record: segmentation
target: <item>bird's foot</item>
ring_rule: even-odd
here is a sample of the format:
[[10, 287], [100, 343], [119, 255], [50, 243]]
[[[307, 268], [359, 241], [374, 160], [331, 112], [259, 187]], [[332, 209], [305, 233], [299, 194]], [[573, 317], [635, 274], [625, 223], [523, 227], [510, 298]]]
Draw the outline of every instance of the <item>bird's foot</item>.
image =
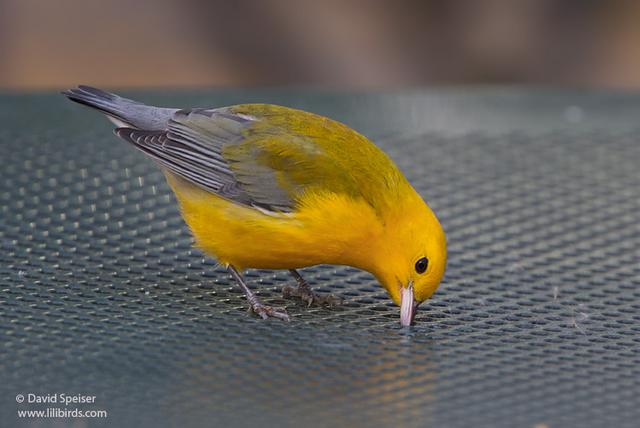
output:
[[259, 315], [262, 319], [266, 319], [270, 317], [281, 319], [287, 321], [291, 321], [285, 308], [275, 308], [264, 304], [258, 301], [255, 301], [250, 304], [249, 311]]
[[341, 297], [328, 293], [317, 293], [311, 290], [310, 286], [301, 286], [285, 285], [282, 290], [283, 297], [286, 298], [297, 297], [307, 304], [308, 307], [315, 305], [321, 306], [325, 305], [331, 307], [342, 304], [343, 300]]

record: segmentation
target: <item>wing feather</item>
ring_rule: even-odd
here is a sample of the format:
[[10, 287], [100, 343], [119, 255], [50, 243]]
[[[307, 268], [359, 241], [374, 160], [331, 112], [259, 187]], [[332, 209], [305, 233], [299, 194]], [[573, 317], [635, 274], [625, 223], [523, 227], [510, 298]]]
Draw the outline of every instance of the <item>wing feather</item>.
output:
[[229, 185], [234, 183], [234, 179], [229, 173], [228, 168], [215, 161], [211, 162], [204, 153], [186, 149], [173, 140], [169, 139], [166, 131], [148, 131], [129, 128], [117, 128], [116, 134], [131, 143], [171, 171], [204, 188], [215, 193], [223, 189], [230, 191]]
[[[224, 114], [219, 115], [215, 110], [193, 109], [178, 111], [168, 123], [168, 129], [160, 131], [152, 131], [129, 128], [117, 128], [115, 133], [141, 150], [170, 171], [211, 192], [223, 196], [240, 203], [251, 205], [255, 203], [239, 187], [235, 175], [221, 152], [223, 145], [241, 137], [237, 130], [225, 122], [247, 123], [245, 118], [234, 119], [232, 115]], [[207, 130], [201, 128], [207, 126]]]
[[247, 105], [215, 109], [189, 109], [177, 111], [169, 121], [167, 129], [160, 131], [148, 131], [130, 128], [117, 128], [116, 133], [146, 153], [170, 171], [204, 189], [238, 203], [272, 212], [291, 212], [295, 210], [297, 201], [305, 192], [317, 191], [338, 193], [365, 199], [374, 207], [387, 202], [380, 195], [379, 189], [395, 186], [404, 178], [385, 154], [363, 137], [340, 123], [308, 113], [277, 106], [259, 105]]

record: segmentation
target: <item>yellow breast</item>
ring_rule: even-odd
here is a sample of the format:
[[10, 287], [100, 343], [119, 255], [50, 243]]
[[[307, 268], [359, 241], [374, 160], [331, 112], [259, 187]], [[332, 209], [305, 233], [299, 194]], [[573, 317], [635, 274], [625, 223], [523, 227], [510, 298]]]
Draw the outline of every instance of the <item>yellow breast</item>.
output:
[[382, 227], [376, 214], [366, 202], [335, 194], [309, 194], [300, 200], [299, 209], [294, 213], [276, 213], [240, 205], [201, 189], [169, 172], [164, 172], [179, 201], [183, 217], [193, 233], [197, 246], [223, 264], [231, 264], [237, 268], [291, 269], [318, 264], [344, 264], [367, 269], [370, 263], [367, 250], [382, 234]]

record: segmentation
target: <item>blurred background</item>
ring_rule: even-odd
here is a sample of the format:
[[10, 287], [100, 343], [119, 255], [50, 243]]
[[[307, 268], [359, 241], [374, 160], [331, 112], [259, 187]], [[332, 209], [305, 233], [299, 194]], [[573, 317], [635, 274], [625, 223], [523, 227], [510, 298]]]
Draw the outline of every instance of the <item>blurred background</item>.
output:
[[486, 0], [470, 1], [420, 0], [242, 0], [224, 1], [202, 0], [0, 0], [0, 89], [57, 89], [82, 83], [110, 87], [159, 87], [309, 85], [328, 87], [386, 87], [470, 84], [529, 84], [640, 88], [640, 1], [550, 0]]

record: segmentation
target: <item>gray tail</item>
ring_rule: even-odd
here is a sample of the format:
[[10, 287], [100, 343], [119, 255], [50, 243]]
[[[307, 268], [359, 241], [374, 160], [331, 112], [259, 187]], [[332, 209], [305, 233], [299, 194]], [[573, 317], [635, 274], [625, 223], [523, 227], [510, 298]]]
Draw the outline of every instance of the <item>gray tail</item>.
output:
[[119, 127], [130, 127], [149, 130], [161, 130], [166, 129], [168, 121], [178, 109], [159, 108], [145, 105], [139, 102], [124, 98], [114, 94], [89, 86], [81, 85], [61, 93], [73, 101], [90, 107], [98, 110], [107, 115], [110, 120]]

